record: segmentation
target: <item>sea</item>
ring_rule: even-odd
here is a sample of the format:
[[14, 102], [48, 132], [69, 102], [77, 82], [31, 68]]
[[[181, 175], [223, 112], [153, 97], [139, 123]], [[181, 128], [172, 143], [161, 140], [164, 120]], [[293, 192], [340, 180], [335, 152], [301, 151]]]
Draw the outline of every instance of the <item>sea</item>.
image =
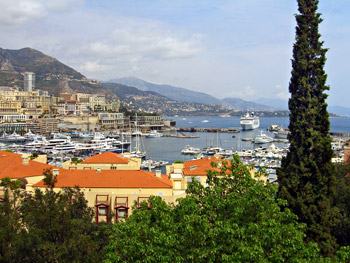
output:
[[[239, 129], [240, 133], [204, 132], [189, 132], [184, 134], [199, 136], [198, 138], [173, 138], [169, 137], [151, 138], [141, 138], [140, 146], [142, 150], [147, 152], [147, 158], [157, 161], [162, 160], [171, 163], [177, 160], [184, 161], [191, 160], [195, 156], [181, 154], [181, 150], [187, 145], [193, 146], [201, 149], [208, 146], [218, 146], [228, 150], [234, 150], [253, 149], [262, 145], [256, 145], [250, 141], [242, 141], [243, 138], [253, 138], [261, 132], [269, 136], [273, 137], [273, 133], [266, 131], [268, 127], [273, 124], [288, 128], [289, 122], [289, 118], [268, 117], [260, 117], [260, 126], [257, 130], [245, 131], [241, 130], [239, 117], [165, 117], [165, 119], [171, 119], [176, 121], [176, 126], [186, 128], [196, 127], [199, 128], [210, 128], [214, 129], [223, 128], [232, 128]], [[330, 118], [330, 131], [335, 132], [350, 133], [350, 118]], [[288, 143], [278, 142], [272, 142], [279, 147], [288, 147]], [[263, 145], [268, 147], [272, 143]], [[172, 132], [173, 135], [178, 132]]]

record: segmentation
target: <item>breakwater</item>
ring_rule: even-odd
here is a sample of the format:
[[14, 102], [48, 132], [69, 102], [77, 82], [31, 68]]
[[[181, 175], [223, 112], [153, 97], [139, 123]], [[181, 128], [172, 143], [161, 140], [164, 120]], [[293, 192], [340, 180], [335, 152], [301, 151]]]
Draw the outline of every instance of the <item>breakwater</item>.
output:
[[240, 131], [239, 129], [233, 128], [208, 128], [190, 127], [180, 127], [182, 128], [177, 128], [177, 131], [180, 132], [210, 132], [231, 133], [239, 133]]

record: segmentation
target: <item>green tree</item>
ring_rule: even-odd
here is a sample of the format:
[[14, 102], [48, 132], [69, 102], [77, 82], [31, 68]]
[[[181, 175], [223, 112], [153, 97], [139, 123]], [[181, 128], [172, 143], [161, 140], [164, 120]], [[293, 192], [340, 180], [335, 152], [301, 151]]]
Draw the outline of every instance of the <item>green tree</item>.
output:
[[317, 10], [318, 6], [318, 0], [298, 0], [298, 8], [299, 12], [296, 16], [297, 25], [296, 30], [296, 41], [293, 49], [292, 74], [289, 89], [291, 96], [289, 101], [290, 117], [289, 130], [290, 152], [282, 162], [282, 167], [278, 172], [279, 186], [280, 184], [278, 196], [288, 201], [288, 207], [298, 216], [300, 221], [307, 224], [307, 240], [317, 242], [324, 255], [331, 255], [335, 252], [336, 246], [335, 238], [331, 235], [331, 230], [336, 221], [337, 209], [332, 207], [334, 200], [334, 188], [336, 180], [334, 174], [334, 167], [330, 161], [333, 155], [329, 133], [330, 122], [328, 116], [325, 91], [329, 89], [326, 83], [327, 76], [324, 70], [326, 49], [322, 47], [323, 43], [320, 39], [318, 27], [322, 20]]
[[337, 243], [342, 246], [350, 246], [350, 208], [349, 204], [350, 196], [350, 177], [349, 179], [350, 171], [350, 166], [336, 165], [335, 173], [337, 177], [337, 184], [336, 189], [335, 204], [338, 208], [340, 212], [341, 218], [340, 222], [334, 227], [334, 235], [337, 239]]
[[[103, 224], [97, 225], [93, 221], [93, 210], [87, 206], [87, 202], [82, 192], [77, 188], [66, 188], [59, 192], [53, 190], [55, 178], [49, 169], [43, 172], [46, 176], [45, 181], [48, 187], [45, 191], [38, 189], [32, 194], [25, 193], [18, 190], [17, 202], [14, 202], [14, 193], [5, 195], [5, 199], [0, 208], [0, 262], [100, 262], [104, 259], [103, 247], [107, 245], [108, 240], [107, 231], [108, 226]], [[12, 187], [16, 184], [12, 184], [7, 180], [3, 180], [3, 184]]]
[[270, 184], [265, 185], [263, 182], [252, 179], [249, 169], [241, 163], [237, 156], [230, 167], [223, 167], [220, 172], [208, 172], [207, 188], [193, 180], [189, 187], [186, 197], [179, 199], [177, 205], [168, 205], [159, 197], [151, 197], [149, 201], [152, 209], [148, 209], [147, 204], [143, 204], [141, 209], [135, 211], [125, 222], [114, 225], [110, 235], [110, 243], [106, 248], [107, 254], [107, 262], [310, 262], [317, 257], [318, 253], [317, 245], [311, 242], [307, 245], [303, 242], [305, 225], [298, 222], [296, 216], [286, 209], [282, 212], [280, 207], [285, 201], [275, 199], [276, 187]]
[[21, 215], [19, 211], [20, 207], [20, 202], [18, 201], [22, 199], [23, 193], [19, 190], [22, 186], [22, 182], [17, 180], [12, 180], [7, 177], [2, 179], [0, 184], [3, 188], [3, 199], [0, 203], [0, 262], [20, 262], [21, 258], [17, 255], [21, 254], [21, 250], [24, 246], [25, 242], [26, 231], [22, 228], [21, 221]]

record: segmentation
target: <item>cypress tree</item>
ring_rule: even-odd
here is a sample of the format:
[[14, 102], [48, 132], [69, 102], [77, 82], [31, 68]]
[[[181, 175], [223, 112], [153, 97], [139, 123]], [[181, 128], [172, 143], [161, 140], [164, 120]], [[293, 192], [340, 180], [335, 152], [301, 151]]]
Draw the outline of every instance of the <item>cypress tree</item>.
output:
[[321, 36], [318, 31], [318, 26], [322, 21], [321, 14], [317, 12], [318, 0], [298, 0], [298, 6], [299, 14], [296, 14], [296, 40], [293, 48], [292, 71], [289, 89], [291, 96], [289, 100], [290, 119], [289, 130], [290, 152], [282, 162], [282, 167], [278, 170], [279, 188], [278, 197], [288, 200], [288, 207], [298, 216], [300, 221], [307, 224], [306, 237], [307, 241], [316, 241], [323, 255], [332, 255], [337, 247], [335, 239], [331, 234], [331, 230], [336, 221], [337, 209], [333, 207], [335, 182], [334, 167], [331, 161], [333, 154], [329, 132], [330, 125], [326, 101], [327, 96], [324, 92], [330, 89], [326, 84], [327, 75], [324, 70], [327, 49], [323, 48], [323, 41], [319, 41]]

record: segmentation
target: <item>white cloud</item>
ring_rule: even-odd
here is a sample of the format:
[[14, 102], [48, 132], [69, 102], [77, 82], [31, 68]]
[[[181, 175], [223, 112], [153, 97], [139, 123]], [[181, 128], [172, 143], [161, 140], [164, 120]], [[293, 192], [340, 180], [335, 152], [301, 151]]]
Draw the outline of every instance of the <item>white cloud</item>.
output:
[[[255, 94], [256, 96], [256, 90], [251, 87], [251, 86], [248, 85], [241, 89], [230, 90], [232, 91], [228, 92], [228, 96], [227, 97], [242, 98], [240, 99], [247, 100], [256, 99]], [[225, 97], [227, 96], [223, 96]]]
[[112, 69], [111, 68], [111, 66], [105, 65], [100, 64], [99, 61], [89, 61], [85, 63], [80, 69], [91, 73], [97, 72], [101, 72]]
[[147, 31], [147, 29], [141, 29], [128, 28], [120, 30], [115, 30], [112, 35], [113, 36], [107, 37], [102, 41], [99, 40], [89, 44], [88, 48], [95, 56], [110, 57], [108, 58], [122, 56], [126, 57], [133, 56], [141, 57], [147, 59], [168, 59], [185, 58], [193, 56], [199, 53], [204, 49], [201, 41], [201, 37], [196, 34], [186, 37], [179, 37], [165, 32], [160, 29], [152, 31]]
[[0, 8], [1, 12], [0, 21], [0, 27], [11, 27], [20, 25], [34, 19], [39, 19], [44, 17], [48, 15], [50, 11], [63, 11], [77, 3], [81, 3], [83, 0], [76, 0], [72, 1], [66, 0], [0, 0]]
[[283, 100], [288, 99], [290, 98], [290, 94], [285, 92], [281, 92], [276, 94], [276, 98], [283, 99]]

